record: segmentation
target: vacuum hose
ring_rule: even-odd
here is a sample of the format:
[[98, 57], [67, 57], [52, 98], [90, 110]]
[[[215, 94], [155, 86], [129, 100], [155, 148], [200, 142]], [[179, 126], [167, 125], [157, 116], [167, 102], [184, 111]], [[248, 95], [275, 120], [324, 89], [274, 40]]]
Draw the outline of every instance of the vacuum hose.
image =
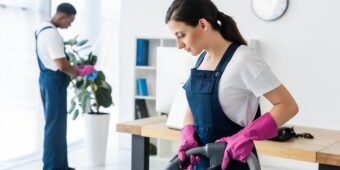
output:
[[[190, 155], [202, 155], [210, 159], [210, 167], [206, 170], [211, 170], [219, 168], [222, 162], [225, 148], [226, 148], [227, 144], [222, 142], [220, 143], [209, 143], [204, 146], [191, 149], [187, 151], [186, 152], [186, 156], [185, 161], [189, 161]], [[254, 153], [251, 153], [247, 159], [248, 167], [249, 165], [250, 170], [261, 170], [258, 158], [256, 157]], [[181, 166], [183, 162], [179, 159], [177, 155], [175, 155], [170, 161], [166, 168], [166, 170], [182, 170]]]

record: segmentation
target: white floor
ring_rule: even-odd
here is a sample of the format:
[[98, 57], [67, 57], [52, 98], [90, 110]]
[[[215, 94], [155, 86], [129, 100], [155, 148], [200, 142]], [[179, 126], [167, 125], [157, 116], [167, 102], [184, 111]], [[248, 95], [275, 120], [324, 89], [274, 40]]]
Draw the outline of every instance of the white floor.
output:
[[[86, 153], [84, 147], [82, 147], [79, 149], [75, 149], [69, 152], [69, 165], [79, 170], [127, 170], [131, 169], [131, 155], [130, 150], [118, 148], [117, 145], [116, 134], [110, 133], [109, 139], [108, 146], [106, 163], [106, 167], [89, 167], [87, 163]], [[170, 158], [161, 158], [153, 156], [150, 159], [150, 170], [163, 170], [169, 159]], [[19, 167], [11, 168], [14, 170], [37, 170], [42, 169], [42, 165], [41, 161], [37, 161]], [[286, 170], [288, 169], [273, 168], [264, 166], [262, 170]]]

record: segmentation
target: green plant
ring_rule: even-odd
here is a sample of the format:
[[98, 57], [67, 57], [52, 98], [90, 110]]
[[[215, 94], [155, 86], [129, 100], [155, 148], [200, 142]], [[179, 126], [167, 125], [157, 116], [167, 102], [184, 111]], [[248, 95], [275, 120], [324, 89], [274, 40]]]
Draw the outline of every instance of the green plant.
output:
[[[111, 86], [106, 82], [104, 73], [97, 69], [95, 73], [82, 77], [81, 76], [71, 77], [70, 89], [74, 90], [74, 95], [71, 100], [71, 104], [68, 113], [73, 115], [73, 120], [75, 120], [80, 113], [99, 114], [106, 114], [100, 112], [100, 107], [106, 108], [113, 105], [112, 96], [111, 97], [112, 90]], [[78, 41], [78, 35], [76, 37], [65, 42], [65, 50], [69, 58], [69, 62], [74, 66], [77, 67], [85, 65], [95, 65], [97, 61], [97, 56], [91, 52], [87, 54], [82, 54], [81, 51], [90, 47], [91, 46], [87, 45], [88, 40], [84, 40]], [[92, 109], [95, 108], [95, 111]]]

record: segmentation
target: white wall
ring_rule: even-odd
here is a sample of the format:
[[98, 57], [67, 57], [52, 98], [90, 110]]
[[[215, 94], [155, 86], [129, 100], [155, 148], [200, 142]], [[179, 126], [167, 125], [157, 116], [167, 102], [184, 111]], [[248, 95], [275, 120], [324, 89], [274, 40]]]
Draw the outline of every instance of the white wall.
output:
[[[130, 0], [123, 0], [121, 3], [120, 36], [119, 57], [119, 75], [118, 100], [115, 107], [117, 107], [119, 115], [119, 121], [126, 121], [134, 119], [134, 91], [135, 93], [134, 84], [135, 83], [134, 76], [136, 37], [171, 37], [170, 32], [164, 23], [164, 18], [167, 8], [170, 4], [170, 0], [146, 0], [142, 1]], [[131, 135], [123, 134], [120, 137], [120, 147], [130, 147], [129, 141], [127, 142]]]
[[293, 119], [290, 123], [302, 125], [334, 129], [340, 130], [340, 108], [336, 107], [340, 102], [339, 96], [340, 92], [340, 79], [338, 75], [340, 72], [338, 53], [340, 23], [337, 22], [340, 11], [336, 9], [340, 8], [340, 2], [335, 0], [315, 1], [302, 0], [296, 1], [290, 1], [289, 7], [287, 13], [279, 20], [272, 22], [265, 22], [256, 18], [251, 11], [249, 0], [244, 1], [231, 0], [227, 1], [220, 0], [215, 2], [221, 10], [234, 17], [238, 24], [243, 35], [248, 38], [257, 38], [260, 42], [260, 46], [259, 53], [271, 66], [273, 70], [281, 80], [288, 88], [296, 99], [299, 105], [300, 109], [299, 115]]
[[[288, 123], [324, 128], [340, 130], [340, 107], [337, 107], [340, 102], [340, 75], [340, 58], [337, 50], [340, 38], [340, 23], [338, 22], [340, 14], [340, 10], [336, 10], [340, 7], [340, 1], [334, 0], [315, 1], [305, 0], [291, 0], [286, 14], [278, 20], [273, 22], [266, 22], [259, 19], [253, 14], [250, 5], [250, 0], [216, 0], [214, 1], [220, 10], [232, 16], [236, 21], [243, 36], [247, 39], [253, 38], [259, 40], [259, 54], [267, 61], [281, 81], [285, 84], [297, 101], [300, 108], [299, 114], [292, 120]], [[119, 66], [119, 96], [118, 107], [121, 121], [131, 120], [133, 117], [133, 103], [134, 81], [133, 76], [135, 60], [135, 36], [172, 36], [164, 23], [164, 17], [171, 0], [146, 0], [142, 1], [130, 0], [124, 0], [122, 3], [122, 8]]]
[[[273, 70], [281, 80], [288, 88], [296, 99], [300, 107], [299, 115], [292, 120], [291, 123], [302, 125], [334, 129], [340, 130], [340, 108], [336, 107], [340, 102], [339, 93], [340, 95], [340, 66], [340, 58], [336, 57], [340, 38], [340, 23], [336, 21], [340, 15], [340, 11], [336, 9], [340, 8], [340, 1], [335, 0], [315, 1], [304, 0], [294, 1], [290, 1], [288, 10], [282, 18], [273, 22], [266, 22], [259, 19], [252, 13], [250, 6], [250, 0], [243, 1], [233, 0], [214, 0], [220, 10], [232, 16], [237, 22], [240, 30], [246, 39], [254, 38], [259, 40], [259, 53], [271, 66]], [[147, 0], [143, 1], [125, 0], [122, 3], [122, 8], [119, 68], [120, 74], [119, 106], [120, 120], [128, 120], [133, 118], [133, 103], [134, 81], [133, 76], [135, 60], [135, 36], [141, 36], [146, 37], [153, 36], [170, 37], [172, 36], [164, 23], [164, 18], [166, 10], [170, 3], [170, 0]]]

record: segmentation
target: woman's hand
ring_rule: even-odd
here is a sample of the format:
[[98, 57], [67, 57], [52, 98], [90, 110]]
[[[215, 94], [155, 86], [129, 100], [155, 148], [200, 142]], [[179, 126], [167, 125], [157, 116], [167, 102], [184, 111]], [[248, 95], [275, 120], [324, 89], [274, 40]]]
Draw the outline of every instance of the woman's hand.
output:
[[271, 114], [271, 113], [267, 112], [267, 113], [257, 119], [251, 123], [242, 130], [236, 134], [229, 137], [225, 137], [218, 140], [215, 142], [224, 142], [228, 144], [224, 152], [224, 155], [221, 167], [222, 169], [226, 169], [231, 158], [235, 160], [238, 160], [245, 163], [248, 157], [251, 153], [254, 146], [253, 140], [264, 140], [272, 138], [277, 136], [278, 132], [277, 128], [278, 128], [276, 123]]
[[[190, 149], [194, 148], [199, 147], [199, 145], [195, 138], [195, 126], [191, 124], [188, 124], [181, 129], [180, 140], [180, 144], [178, 152], [178, 156], [181, 161], [184, 161], [185, 159], [185, 152]], [[191, 155], [190, 158], [190, 165], [183, 165], [188, 167], [182, 167], [190, 170], [193, 168], [192, 166], [197, 164], [200, 159], [198, 156]]]

